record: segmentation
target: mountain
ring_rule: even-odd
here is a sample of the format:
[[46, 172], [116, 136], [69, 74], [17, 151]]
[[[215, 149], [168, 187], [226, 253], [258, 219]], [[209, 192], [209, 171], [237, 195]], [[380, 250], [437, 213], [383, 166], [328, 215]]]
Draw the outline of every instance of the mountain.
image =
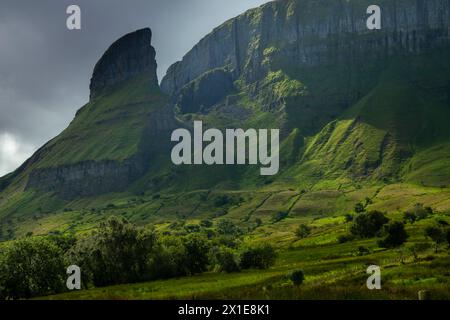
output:
[[[267, 212], [275, 212], [282, 209], [295, 210], [300, 195], [333, 190], [343, 197], [345, 192], [365, 189], [342, 208], [336, 199], [327, 212], [343, 212], [368, 195], [373, 196], [372, 188], [404, 183], [427, 188], [440, 188], [446, 191], [450, 185], [450, 28], [450, 2], [446, 0], [379, 0], [382, 11], [382, 30], [368, 30], [366, 26], [368, 0], [286, 0], [271, 2], [228, 21], [212, 31], [178, 62], [171, 66], [159, 87], [156, 72], [155, 50], [151, 45], [151, 29], [138, 30], [121, 38], [110, 47], [96, 65], [91, 81], [90, 101], [79, 110], [68, 128], [41, 148], [16, 171], [0, 179], [0, 218], [4, 225], [22, 225], [33, 216], [35, 220], [51, 219], [48, 229], [72, 227], [75, 220], [79, 224], [102, 218], [96, 214], [125, 214], [139, 221], [154, 219], [183, 219], [211, 214], [218, 216], [225, 214], [244, 220], [261, 208], [270, 204], [275, 193], [283, 194]], [[281, 128], [280, 174], [274, 177], [261, 177], [254, 166], [237, 167], [173, 166], [170, 159], [170, 134], [176, 127], [192, 128], [193, 120], [202, 120], [206, 127], [227, 128]], [[213, 192], [227, 194], [230, 203], [225, 211], [214, 206]], [[440, 210], [450, 210], [450, 204], [440, 198], [431, 200], [430, 205], [440, 202]], [[18, 226], [9, 228], [22, 234], [26, 228]], [[319, 210], [319, 200], [313, 207], [299, 212]]]

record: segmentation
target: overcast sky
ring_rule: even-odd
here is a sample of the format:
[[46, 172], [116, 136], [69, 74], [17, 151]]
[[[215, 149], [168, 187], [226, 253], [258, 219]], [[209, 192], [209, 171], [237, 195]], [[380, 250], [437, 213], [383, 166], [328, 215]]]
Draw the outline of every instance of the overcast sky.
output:
[[[204, 36], [221, 23], [243, 12], [247, 9], [263, 4], [266, 0], [71, 0], [0, 0], [0, 176], [15, 169], [40, 146], [63, 130], [69, 123], [78, 109], [88, 101], [90, 77], [95, 64], [110, 44], [126, 33], [145, 27], [150, 27], [153, 32], [153, 45], [157, 51], [158, 73], [160, 79], [171, 64], [178, 60]], [[72, 4], [80, 5], [82, 15], [82, 31], [69, 31], [66, 27], [66, 8]]]

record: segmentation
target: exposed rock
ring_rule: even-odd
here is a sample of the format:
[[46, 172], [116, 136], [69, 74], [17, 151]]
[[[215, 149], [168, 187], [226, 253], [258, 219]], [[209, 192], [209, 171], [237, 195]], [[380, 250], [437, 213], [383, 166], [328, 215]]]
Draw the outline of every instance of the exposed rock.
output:
[[233, 84], [231, 75], [226, 70], [220, 69], [216, 69], [206, 73], [194, 81], [190, 82], [181, 89], [178, 99], [176, 103], [182, 113], [192, 113], [205, 110], [217, 103], [233, 91]]
[[225, 67], [232, 71], [233, 80], [242, 76], [249, 82], [257, 80], [264, 74], [264, 50], [274, 45], [281, 49], [277, 54], [299, 66], [310, 66], [335, 63], [357, 57], [368, 59], [381, 58], [391, 54], [401, 52], [417, 53], [432, 47], [450, 43], [450, 2], [446, 0], [381, 0], [376, 3], [382, 7], [382, 29], [370, 31], [366, 25], [367, 15], [366, 10], [374, 1], [334, 0], [285, 0], [272, 2], [247, 12], [217, 28], [198, 43], [183, 59], [170, 67], [161, 84], [162, 90], [175, 97], [184, 86], [209, 70]]
[[94, 98], [104, 90], [138, 75], [147, 74], [152, 83], [156, 85], [158, 84], [156, 72], [157, 66], [155, 58], [156, 54], [155, 50], [151, 45], [152, 33], [150, 29], [146, 28], [131, 33], [124, 36], [112, 44], [95, 66], [90, 86], [91, 94], [91, 99]]

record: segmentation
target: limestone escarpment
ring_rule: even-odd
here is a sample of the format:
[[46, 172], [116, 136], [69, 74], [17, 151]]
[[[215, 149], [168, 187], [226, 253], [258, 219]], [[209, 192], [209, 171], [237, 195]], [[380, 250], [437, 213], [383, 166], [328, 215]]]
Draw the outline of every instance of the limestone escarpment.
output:
[[337, 0], [287, 0], [272, 2], [244, 14], [223, 24], [203, 39], [180, 61], [171, 66], [161, 84], [162, 91], [176, 97], [183, 87], [207, 71], [218, 68], [228, 68], [236, 81], [241, 76], [251, 83], [261, 78], [265, 71], [264, 60], [264, 51], [274, 46], [278, 49], [277, 55], [293, 64], [300, 66], [309, 66], [329, 64], [357, 58], [370, 60], [374, 58], [382, 58], [398, 52], [415, 53], [422, 52], [428, 48], [450, 43], [450, 2], [446, 0], [383, 0], [376, 2], [382, 8], [382, 30], [368, 30], [366, 24], [367, 15], [366, 10], [373, 1]]
[[155, 58], [156, 54], [155, 49], [151, 46], [152, 34], [151, 29], [145, 28], [126, 35], [118, 40], [110, 46], [95, 66], [90, 85], [91, 95], [92, 99], [106, 89], [141, 74], [146, 74], [154, 85], [158, 84], [156, 72], [157, 66]]

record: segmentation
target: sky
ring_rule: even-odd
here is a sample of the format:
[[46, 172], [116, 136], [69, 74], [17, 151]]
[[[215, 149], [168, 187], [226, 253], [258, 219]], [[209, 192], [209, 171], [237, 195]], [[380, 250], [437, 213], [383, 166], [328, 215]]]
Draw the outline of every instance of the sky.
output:
[[[249, 9], [269, 1], [267, 0], [71, 0], [0, 0], [0, 177], [14, 170], [36, 150], [67, 127], [78, 109], [88, 102], [89, 92], [89, 84], [94, 65], [109, 46], [124, 34], [149, 26], [153, 32], [152, 44], [157, 51], [158, 75], [160, 80], [170, 65], [179, 60], [203, 37], [223, 22]], [[68, 5], [78, 5], [81, 9], [81, 30], [68, 30], [66, 26], [68, 16], [66, 12]]]

